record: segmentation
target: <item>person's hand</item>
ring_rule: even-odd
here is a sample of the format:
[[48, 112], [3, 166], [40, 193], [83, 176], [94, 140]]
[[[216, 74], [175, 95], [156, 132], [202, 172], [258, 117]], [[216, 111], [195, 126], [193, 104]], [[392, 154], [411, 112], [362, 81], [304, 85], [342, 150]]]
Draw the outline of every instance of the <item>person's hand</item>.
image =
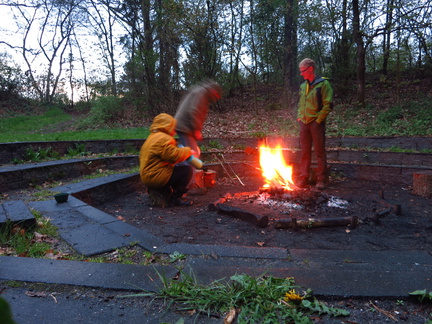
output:
[[203, 139], [202, 134], [200, 131], [196, 130], [193, 132], [193, 134], [195, 139], [199, 141], [201, 141]]

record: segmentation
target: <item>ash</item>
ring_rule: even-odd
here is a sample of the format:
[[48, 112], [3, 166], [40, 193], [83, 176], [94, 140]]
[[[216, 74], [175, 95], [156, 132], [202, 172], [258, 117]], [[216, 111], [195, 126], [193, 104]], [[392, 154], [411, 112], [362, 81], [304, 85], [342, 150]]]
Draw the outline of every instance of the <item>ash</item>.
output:
[[319, 191], [307, 189], [300, 189], [291, 191], [273, 190], [263, 192], [261, 191], [254, 194], [248, 194], [243, 197], [243, 201], [247, 201], [254, 204], [264, 206], [285, 214], [295, 211], [317, 211], [321, 209], [347, 209], [348, 201], [335, 196], [326, 194]]

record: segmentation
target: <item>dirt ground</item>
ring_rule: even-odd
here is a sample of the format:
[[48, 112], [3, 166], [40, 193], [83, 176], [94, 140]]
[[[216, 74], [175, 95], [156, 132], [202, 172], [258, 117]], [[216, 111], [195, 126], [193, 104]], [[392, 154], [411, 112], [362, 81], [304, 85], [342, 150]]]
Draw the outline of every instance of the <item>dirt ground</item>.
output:
[[[383, 251], [387, 250], [406, 251], [432, 250], [432, 208], [431, 200], [412, 194], [412, 188], [381, 184], [376, 182], [356, 180], [332, 180], [322, 192], [313, 188], [297, 190], [289, 196], [266, 196], [258, 192], [263, 184], [260, 178], [242, 178], [243, 185], [238, 181], [220, 180], [203, 195], [187, 196], [195, 203], [189, 207], [151, 208], [146, 191], [138, 191], [97, 207], [125, 221], [138, 228], [146, 230], [161, 238], [168, 243], [184, 243], [197, 244], [277, 247], [295, 249], [360, 250]], [[250, 220], [212, 210], [208, 207], [226, 196], [232, 197], [222, 201], [224, 205], [239, 208], [256, 216]], [[297, 219], [298, 227], [279, 228], [281, 223]], [[268, 226], [258, 226], [253, 220], [268, 217]], [[319, 224], [336, 219], [337, 225], [323, 226]]]

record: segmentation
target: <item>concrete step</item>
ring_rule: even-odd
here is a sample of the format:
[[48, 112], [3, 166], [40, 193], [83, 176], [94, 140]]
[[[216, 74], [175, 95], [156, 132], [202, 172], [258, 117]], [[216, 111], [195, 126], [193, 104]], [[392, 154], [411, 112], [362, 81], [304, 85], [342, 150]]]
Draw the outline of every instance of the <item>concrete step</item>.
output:
[[[56, 152], [61, 156], [67, 154], [68, 150], [81, 146], [86, 152], [90, 152], [94, 154], [112, 152], [125, 152], [138, 151], [146, 139], [128, 139], [124, 140], [97, 140], [75, 141], [20, 142], [8, 143], [0, 143], [0, 164], [8, 164], [15, 160], [22, 160], [28, 149], [36, 152], [41, 149], [51, 149]], [[408, 150], [421, 151], [432, 147], [432, 137], [328, 137], [325, 144], [329, 148], [350, 148], [351, 150], [372, 149], [383, 149], [396, 148]], [[211, 143], [216, 143], [225, 149], [236, 147], [257, 147], [261, 139], [257, 138], [247, 138], [243, 137], [239, 138], [232, 134], [231, 138], [204, 138], [200, 144], [204, 147], [212, 147]], [[298, 137], [269, 137], [265, 139], [268, 143], [277, 142], [282, 143], [284, 147], [295, 149], [299, 148], [299, 141]]]
[[[360, 176], [364, 179], [369, 180], [387, 181], [391, 180], [406, 185], [412, 183], [412, 173], [432, 169], [432, 154], [422, 153], [402, 153], [328, 150], [328, 160], [332, 169], [347, 172], [346, 176], [350, 178]], [[0, 192], [27, 188], [31, 185], [39, 185], [47, 181], [70, 179], [93, 173], [100, 169], [117, 170], [124, 168], [133, 168], [139, 165], [138, 155], [130, 155], [87, 159], [77, 159], [61, 160], [4, 166], [0, 167]], [[201, 158], [204, 162], [206, 167], [219, 169], [221, 176], [224, 172], [221, 162], [230, 164], [239, 175], [255, 175], [261, 173], [257, 170], [259, 158], [258, 150], [254, 148], [248, 154], [244, 151], [220, 152], [202, 152]], [[284, 149], [284, 159], [295, 167], [299, 163], [300, 157], [299, 151]], [[379, 176], [384, 174], [401, 175], [397, 177]]]
[[109, 170], [118, 170], [126, 168], [132, 168], [138, 166], [138, 158], [135, 154], [134, 156], [119, 156], [99, 158], [93, 158], [61, 160], [24, 164], [12, 165], [0, 167], [0, 192], [27, 188], [31, 185], [39, 185], [47, 181], [55, 181], [80, 177], [84, 175], [88, 175], [96, 172], [100, 169]]
[[7, 226], [13, 226], [17, 224], [23, 227], [29, 228], [36, 224], [36, 220], [34, 216], [26, 204], [22, 201], [6, 201], [0, 205], [0, 228], [2, 229]]

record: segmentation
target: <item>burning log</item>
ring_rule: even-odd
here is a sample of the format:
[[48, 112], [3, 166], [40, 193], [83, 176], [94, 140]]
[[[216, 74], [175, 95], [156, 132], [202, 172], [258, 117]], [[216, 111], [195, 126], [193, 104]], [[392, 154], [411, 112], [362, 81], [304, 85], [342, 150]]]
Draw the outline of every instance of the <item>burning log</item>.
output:
[[260, 227], [267, 227], [269, 222], [268, 216], [263, 216], [252, 213], [239, 208], [227, 205], [222, 202], [226, 200], [226, 198], [222, 198], [217, 201], [212, 203], [208, 206], [209, 210], [217, 211], [219, 213], [223, 213], [240, 219], [251, 223], [256, 225]]
[[346, 226], [350, 226], [355, 229], [358, 223], [358, 218], [355, 216], [351, 216], [349, 217], [323, 218], [316, 218], [298, 219], [294, 218], [288, 219], [281, 219], [275, 220], [275, 228], [294, 228], [292, 229], [300, 228], [325, 227]]

